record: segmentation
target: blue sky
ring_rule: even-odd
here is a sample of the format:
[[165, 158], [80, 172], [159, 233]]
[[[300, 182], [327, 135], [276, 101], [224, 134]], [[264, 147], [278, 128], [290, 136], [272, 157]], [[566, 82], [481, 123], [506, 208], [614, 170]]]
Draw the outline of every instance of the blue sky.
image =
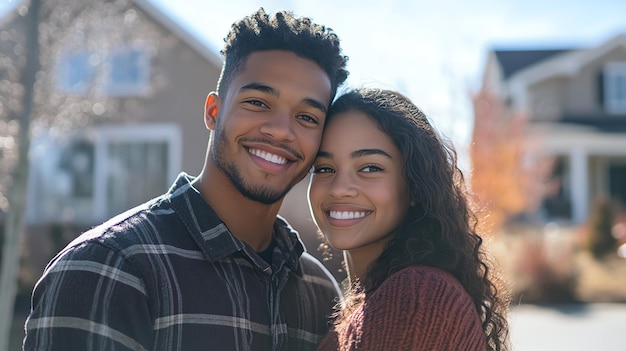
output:
[[[297, 14], [311, 17], [316, 21], [334, 29], [341, 38], [344, 51], [350, 58], [348, 67], [351, 73], [348, 82], [350, 86], [366, 85], [396, 89], [407, 95], [426, 112], [443, 133], [453, 140], [462, 153], [471, 131], [472, 117], [469, 92], [477, 88], [487, 51], [491, 48], [531, 48], [596, 46], [620, 33], [626, 33], [626, 1], [620, 0], [551, 0], [441, 0], [435, 1], [415, 0], [317, 0], [313, 1], [279, 0], [264, 1], [254, 0], [150, 0], [173, 17], [202, 41], [217, 51], [221, 48], [222, 40], [233, 22], [263, 6], [269, 12], [284, 9], [292, 10]], [[16, 0], [0, 0], [0, 10], [15, 4]]]
[[217, 50], [221, 47], [222, 41], [232, 22], [251, 13], [261, 6], [271, 12], [282, 9], [289, 9], [300, 15], [305, 15], [334, 29], [341, 38], [344, 51], [349, 57], [350, 85], [380, 86], [400, 90], [426, 111], [442, 132], [455, 141], [460, 150], [465, 147], [470, 133], [472, 116], [469, 93], [477, 88], [488, 49], [495, 46], [499, 48], [574, 47], [598, 45], [619, 33], [626, 33], [626, 1], [608, 0], [582, 1], [544, 0], [441, 0], [437, 1], [413, 0], [325, 0], [307, 1], [285, 0], [262, 1], [254, 0], [225, 1], [187, 0], [153, 0], [155, 4], [180, 19]]

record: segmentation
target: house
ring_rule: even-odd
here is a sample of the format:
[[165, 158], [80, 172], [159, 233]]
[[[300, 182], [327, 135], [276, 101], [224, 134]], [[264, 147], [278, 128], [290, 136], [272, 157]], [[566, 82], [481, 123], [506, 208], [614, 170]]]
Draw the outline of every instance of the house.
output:
[[559, 180], [556, 188], [544, 197], [537, 214], [545, 221], [557, 220], [572, 224], [579, 224], [586, 220], [591, 207], [596, 198], [609, 197], [626, 205], [626, 35], [620, 34], [595, 46], [582, 48], [554, 48], [506, 50], [494, 49], [489, 52], [484, 71], [481, 90], [492, 93], [511, 111], [519, 111], [527, 117], [526, 137], [535, 139], [537, 144], [532, 155], [525, 155], [530, 159], [541, 157], [552, 157], [554, 164], [550, 178]]
[[[86, 225], [94, 224], [165, 191], [181, 170], [195, 175], [200, 171], [208, 137], [203, 121], [203, 105], [207, 94], [215, 88], [221, 67], [221, 58], [218, 52], [209, 48], [147, 0], [115, 1], [122, 23], [139, 22], [131, 32], [116, 34], [107, 31], [105, 21], [116, 22], [105, 18], [91, 30], [81, 20], [71, 21], [71, 39], [61, 37], [52, 54], [42, 59], [42, 69], [54, 71], [49, 80], [51, 87], [39, 101], [62, 100], [51, 113], [84, 116], [77, 121], [94, 121], [69, 129], [70, 137], [65, 133], [36, 132], [31, 148], [31, 165], [27, 222], [32, 225], [65, 221], [79, 222]], [[19, 26], [20, 16], [15, 16], [4, 25]], [[87, 18], [89, 9], [82, 9], [82, 15]], [[69, 8], [71, 2], [66, 1], [62, 5]]]
[[[147, 0], [97, 0], [86, 3], [81, 0], [45, 0], [47, 21], [57, 19], [64, 25], [71, 23], [66, 40], [56, 31], [48, 39], [56, 45], [53, 55], [43, 55], [42, 68], [50, 78], [43, 80], [51, 86], [38, 101], [59, 101], [52, 110], [40, 109], [36, 113], [61, 115], [61, 126], [37, 131], [31, 145], [31, 165], [26, 220], [27, 227], [25, 261], [28, 273], [21, 273], [27, 293], [49, 259], [69, 241], [84, 230], [166, 191], [180, 171], [196, 176], [201, 170], [209, 135], [203, 121], [203, 109], [206, 95], [216, 87], [222, 63], [218, 52], [208, 47]], [[297, 185], [284, 202], [281, 212], [301, 233], [301, 237], [312, 254], [322, 258], [315, 226], [310, 218], [306, 197], [307, 178]], [[17, 61], [16, 46], [2, 40], [4, 36], [16, 36], [19, 42], [24, 23], [18, 6], [0, 22], [0, 52]], [[65, 120], [85, 126], [61, 129]], [[331, 265], [335, 274], [341, 265], [337, 258]], [[80, 12], [84, 19], [69, 20]], [[118, 29], [131, 23], [127, 31]], [[75, 11], [73, 4], [82, 9]], [[95, 25], [89, 22], [95, 18]]]
[[[201, 171], [209, 135], [203, 121], [203, 108], [207, 94], [216, 88], [222, 63], [219, 52], [208, 47], [147, 0], [84, 1], [66, 0], [43, 1], [41, 12], [47, 22], [40, 24], [42, 49], [40, 85], [48, 88], [40, 89], [36, 101], [45, 102], [45, 106], [36, 105], [34, 113], [39, 120], [57, 122], [36, 124], [30, 152], [31, 162], [26, 219], [27, 230], [26, 255], [34, 274], [40, 274], [45, 263], [62, 246], [83, 230], [166, 191], [180, 171], [195, 175]], [[23, 46], [24, 18], [19, 4], [0, 21], [0, 55], [19, 63]], [[49, 21], [58, 21], [69, 28], [49, 31], [55, 25]]]

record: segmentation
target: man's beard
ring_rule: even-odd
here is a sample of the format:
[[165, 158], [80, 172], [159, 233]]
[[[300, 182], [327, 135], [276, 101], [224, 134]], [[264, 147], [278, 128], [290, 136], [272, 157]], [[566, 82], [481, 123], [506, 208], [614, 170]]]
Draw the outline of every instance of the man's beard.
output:
[[226, 139], [224, 130], [220, 130], [214, 137], [211, 147], [212, 151], [212, 159], [221, 171], [223, 171], [234, 186], [243, 196], [251, 200], [268, 205], [273, 204], [283, 199], [294, 184], [291, 184], [282, 190], [278, 189], [273, 189], [267, 186], [254, 186], [245, 182], [236, 166], [226, 158], [222, 157], [223, 151], [226, 147], [228, 143]]

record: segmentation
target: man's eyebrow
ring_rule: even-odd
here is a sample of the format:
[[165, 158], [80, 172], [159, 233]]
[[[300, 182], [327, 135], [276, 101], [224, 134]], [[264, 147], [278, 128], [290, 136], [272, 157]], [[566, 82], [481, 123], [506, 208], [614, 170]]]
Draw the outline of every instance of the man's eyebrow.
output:
[[327, 113], [327, 109], [326, 105], [319, 101], [314, 99], [308, 98], [307, 98], [303, 100], [303, 103], [311, 107], [318, 109], [324, 113]]
[[[393, 159], [392, 156], [383, 150], [379, 149], [362, 149], [354, 151], [350, 154], [351, 158], [356, 158], [365, 156], [370, 155], [381, 155], [391, 159]], [[333, 154], [329, 152], [325, 151], [319, 150], [316, 156], [316, 157], [333, 158]]]
[[[280, 95], [279, 91], [267, 85], [260, 83], [253, 82], [245, 85], [240, 88], [239, 91], [251, 90], [255, 90], [261, 92], [270, 94], [278, 98]], [[322, 102], [312, 98], [304, 98], [302, 103], [311, 107], [318, 109], [324, 113], [327, 113], [327, 106]]]
[[317, 153], [316, 157], [332, 158], [333, 156], [333, 154], [332, 153], [320, 150]]
[[275, 89], [271, 87], [264, 84], [258, 83], [252, 82], [254, 83], [250, 83], [243, 86], [238, 90], [242, 91], [249, 90], [254, 90], [266, 93], [268, 93], [277, 97], [281, 94]]

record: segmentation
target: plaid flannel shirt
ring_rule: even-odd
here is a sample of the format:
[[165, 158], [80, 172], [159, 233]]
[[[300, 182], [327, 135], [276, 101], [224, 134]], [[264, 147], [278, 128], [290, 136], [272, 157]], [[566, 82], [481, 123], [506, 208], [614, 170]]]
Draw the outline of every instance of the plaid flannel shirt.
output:
[[194, 178], [182, 173], [168, 193], [114, 218], [86, 232], [71, 243], [50, 262], [33, 291], [31, 312], [25, 324], [24, 350], [210, 350], [257, 351], [270, 350], [299, 351], [313, 350], [328, 330], [328, 317], [340, 293], [336, 282], [324, 267], [304, 250], [298, 236], [285, 221], [278, 217], [274, 226], [275, 247], [271, 266], [247, 245], [233, 236], [192, 185]]

